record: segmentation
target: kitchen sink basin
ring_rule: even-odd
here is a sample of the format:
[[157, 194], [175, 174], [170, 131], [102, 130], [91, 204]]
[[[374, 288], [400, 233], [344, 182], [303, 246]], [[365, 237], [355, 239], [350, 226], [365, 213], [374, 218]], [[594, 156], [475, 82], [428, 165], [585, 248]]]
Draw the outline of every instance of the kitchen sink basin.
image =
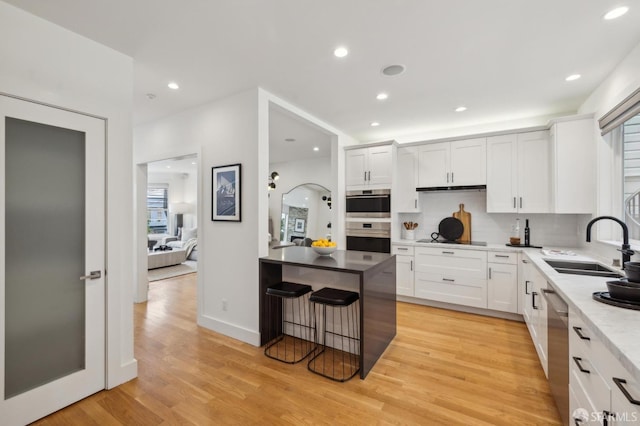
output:
[[624, 276], [623, 274], [615, 270], [609, 268], [598, 263], [592, 262], [557, 261], [553, 260], [545, 260], [545, 262], [554, 268], [559, 273], [605, 277], [619, 278]]

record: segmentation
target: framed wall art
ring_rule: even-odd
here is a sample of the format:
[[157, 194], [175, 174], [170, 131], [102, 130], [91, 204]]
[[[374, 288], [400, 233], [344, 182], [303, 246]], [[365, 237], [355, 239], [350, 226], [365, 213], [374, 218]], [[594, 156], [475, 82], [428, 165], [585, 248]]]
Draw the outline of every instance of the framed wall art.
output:
[[232, 221], [241, 222], [241, 164], [233, 164], [224, 166], [212, 167], [212, 221]]

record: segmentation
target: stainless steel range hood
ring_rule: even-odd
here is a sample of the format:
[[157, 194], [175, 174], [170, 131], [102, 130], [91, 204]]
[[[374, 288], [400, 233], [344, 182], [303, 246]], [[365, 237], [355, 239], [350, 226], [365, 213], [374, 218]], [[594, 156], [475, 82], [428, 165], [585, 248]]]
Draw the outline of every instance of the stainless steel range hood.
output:
[[486, 191], [486, 185], [468, 185], [466, 186], [449, 186], [427, 187], [416, 187], [416, 191], [420, 192], [453, 191]]

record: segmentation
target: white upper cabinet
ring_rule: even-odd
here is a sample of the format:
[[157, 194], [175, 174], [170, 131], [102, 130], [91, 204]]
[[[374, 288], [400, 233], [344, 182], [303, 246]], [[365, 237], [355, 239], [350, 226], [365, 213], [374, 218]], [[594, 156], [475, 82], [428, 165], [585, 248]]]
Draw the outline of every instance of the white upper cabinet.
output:
[[550, 178], [549, 136], [547, 131], [537, 131], [525, 133], [504, 135], [487, 138], [487, 212], [492, 213], [500, 212], [551, 213]]
[[346, 187], [359, 187], [373, 185], [381, 187], [389, 186], [392, 181], [392, 172], [393, 168], [392, 161], [392, 144], [346, 150]]
[[419, 166], [418, 183], [419, 187], [461, 186], [474, 185], [484, 185], [486, 181], [486, 138], [476, 138], [464, 140], [427, 144], [419, 147]]
[[393, 202], [397, 212], [419, 212], [418, 193], [415, 188], [418, 186], [418, 151], [417, 147], [402, 147], [397, 149], [396, 172], [396, 179], [393, 194]]
[[553, 123], [550, 131], [551, 151], [551, 183], [553, 207], [553, 213], [589, 214], [594, 212], [595, 208], [596, 183], [595, 176], [595, 126], [593, 118], [589, 117], [576, 119], [557, 121]]

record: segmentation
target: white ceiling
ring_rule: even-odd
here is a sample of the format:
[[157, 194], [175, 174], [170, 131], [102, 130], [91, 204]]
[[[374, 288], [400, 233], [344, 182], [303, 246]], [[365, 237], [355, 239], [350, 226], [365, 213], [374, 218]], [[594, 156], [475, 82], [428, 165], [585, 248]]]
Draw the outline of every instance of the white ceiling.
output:
[[[307, 121], [283, 110], [276, 106], [271, 106], [269, 117], [269, 151], [270, 163], [281, 162], [286, 162], [319, 158], [326, 158], [331, 156], [331, 137]], [[318, 152], [312, 149], [317, 146]]]
[[197, 157], [195, 156], [187, 156], [152, 162], [147, 164], [149, 173], [184, 173], [195, 174], [197, 171]]
[[[636, 0], [439, 0], [193, 0], [185, 3], [175, 0], [4, 0], [135, 58], [135, 123], [145, 123], [258, 85], [362, 141], [389, 139], [406, 135], [530, 117], [573, 112], [640, 40], [640, 3]], [[628, 14], [615, 21], [604, 21], [601, 16], [613, 6], [626, 3], [631, 8]], [[407, 72], [397, 77], [384, 77], [379, 70], [390, 64], [404, 64]], [[337, 45], [346, 45], [351, 53], [341, 60], [331, 54]], [[583, 76], [570, 84], [563, 79], [574, 72]], [[167, 82], [174, 80], [182, 86], [177, 92], [167, 88]], [[381, 103], [375, 97], [380, 90], [388, 93], [390, 98]], [[463, 114], [452, 111], [461, 104], [469, 107]], [[382, 124], [374, 129], [369, 125], [373, 120]], [[157, 96], [152, 100], [147, 99], [147, 92]]]

